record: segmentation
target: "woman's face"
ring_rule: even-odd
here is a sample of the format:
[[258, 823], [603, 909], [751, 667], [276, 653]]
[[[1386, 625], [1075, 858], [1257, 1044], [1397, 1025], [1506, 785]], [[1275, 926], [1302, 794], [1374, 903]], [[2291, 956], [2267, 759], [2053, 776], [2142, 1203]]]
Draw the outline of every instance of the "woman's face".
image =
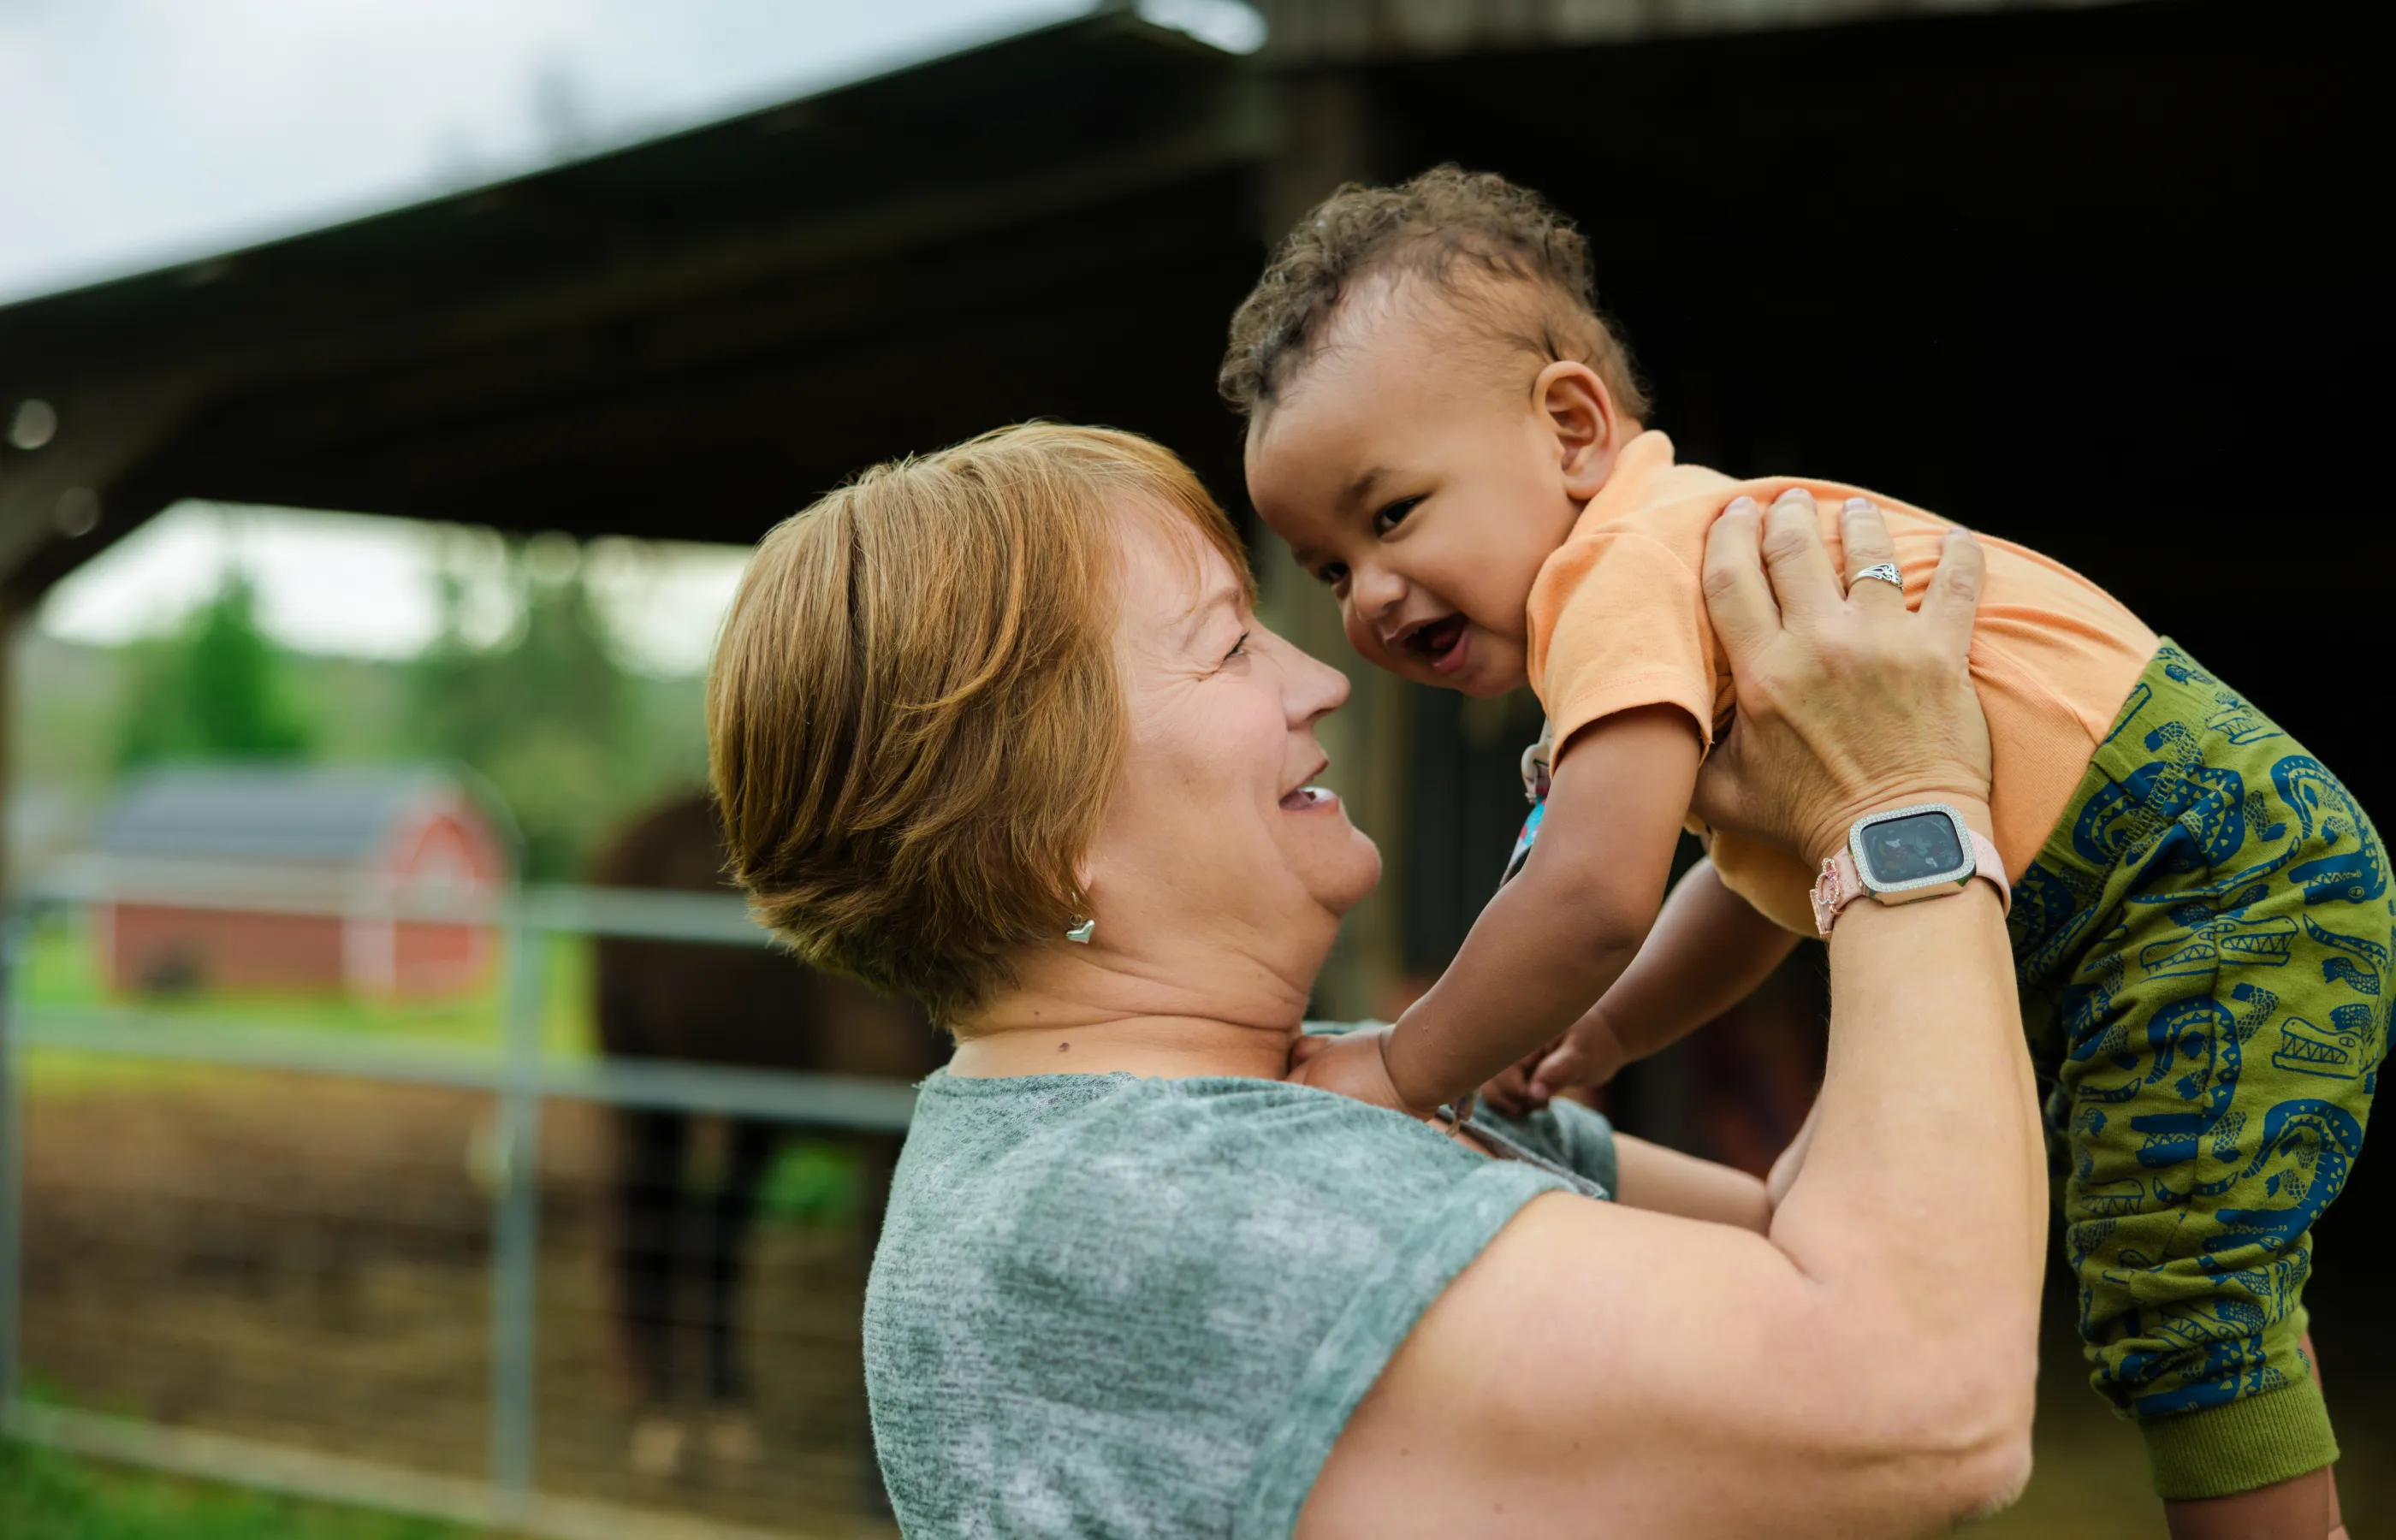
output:
[[1118, 644], [1130, 727], [1117, 783], [1085, 870], [1104, 938], [1152, 956], [1229, 945], [1307, 989], [1344, 913], [1378, 883], [1380, 860], [1372, 842], [1350, 823], [1340, 800], [1316, 784], [1327, 763], [1313, 727], [1348, 697], [1348, 680], [1261, 626], [1226, 559], [1167, 515], [1137, 511], [1124, 518]]

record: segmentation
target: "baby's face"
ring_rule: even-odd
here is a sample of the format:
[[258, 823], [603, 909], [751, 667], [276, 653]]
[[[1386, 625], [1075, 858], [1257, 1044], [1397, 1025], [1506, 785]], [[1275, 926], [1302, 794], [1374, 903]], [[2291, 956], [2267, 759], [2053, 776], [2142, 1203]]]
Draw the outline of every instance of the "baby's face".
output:
[[1468, 357], [1455, 323], [1430, 305], [1383, 306], [1359, 296], [1368, 310], [1335, 324], [1334, 345], [1306, 365], [1279, 399], [1252, 421], [1246, 445], [1246, 483], [1258, 513], [1290, 546], [1299, 564], [1333, 591], [1351, 642], [1366, 659], [1408, 678], [1481, 697], [1498, 696], [1526, 682], [1527, 596], [1540, 566], [1568, 535], [1581, 507], [1565, 490], [1559, 442], [1531, 401], [1532, 369], [1510, 388], [1504, 357]]

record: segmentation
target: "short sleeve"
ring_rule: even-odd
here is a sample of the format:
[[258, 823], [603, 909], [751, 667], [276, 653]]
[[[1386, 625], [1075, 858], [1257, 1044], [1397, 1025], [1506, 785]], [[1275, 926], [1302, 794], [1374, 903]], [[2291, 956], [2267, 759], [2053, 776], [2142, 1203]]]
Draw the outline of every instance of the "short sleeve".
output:
[[1520, 1146], [1597, 1186], [1611, 1199], [1617, 1189], [1617, 1161], [1613, 1127], [1604, 1115], [1570, 1098], [1558, 1098], [1544, 1109], [1520, 1118], [1508, 1117], [1484, 1105], [1473, 1112], [1476, 1126], [1495, 1124], [1498, 1131]]
[[863, 1351], [875, 1445], [900, 1528], [908, 1534], [1286, 1536], [1355, 1408], [1432, 1303], [1529, 1201], [1581, 1186], [1559, 1162], [1489, 1159], [1405, 1115], [1306, 1086], [1231, 1076], [1149, 1081], [1123, 1073], [960, 1079], [940, 1071], [922, 1084], [866, 1291]]
[[1627, 531], [1600, 531], [1571, 540], [1543, 565], [1530, 604], [1533, 632], [1532, 675], [1561, 749], [1581, 728], [1619, 711], [1663, 703], [1688, 711], [1709, 748], [1712, 741], [1715, 690], [1713, 637], [1698, 575], [1682, 556], [1657, 538]]

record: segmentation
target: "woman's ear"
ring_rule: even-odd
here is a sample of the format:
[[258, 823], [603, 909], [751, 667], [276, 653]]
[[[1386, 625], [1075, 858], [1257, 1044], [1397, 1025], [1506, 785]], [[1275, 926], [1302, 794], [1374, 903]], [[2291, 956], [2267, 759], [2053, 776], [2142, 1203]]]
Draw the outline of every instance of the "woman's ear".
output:
[[1607, 387], [1589, 365], [1571, 359], [1548, 364], [1535, 381], [1533, 405], [1543, 423], [1553, 435], [1564, 489], [1576, 501], [1585, 501], [1595, 495], [1609, 476], [1622, 434], [1622, 424]]

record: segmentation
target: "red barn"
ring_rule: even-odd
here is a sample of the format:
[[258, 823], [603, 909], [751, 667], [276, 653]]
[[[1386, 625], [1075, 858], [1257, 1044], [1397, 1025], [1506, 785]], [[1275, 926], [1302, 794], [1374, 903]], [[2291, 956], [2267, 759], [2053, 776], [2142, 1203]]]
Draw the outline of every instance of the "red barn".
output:
[[101, 821], [95, 843], [96, 870], [126, 897], [94, 904], [93, 929], [103, 977], [118, 991], [180, 989], [341, 990], [379, 996], [425, 996], [458, 991], [477, 983], [491, 962], [492, 938], [487, 925], [399, 916], [453, 905], [479, 911], [512, 880], [509, 849], [489, 816], [455, 778], [429, 768], [193, 766], [161, 770], [140, 778]]

